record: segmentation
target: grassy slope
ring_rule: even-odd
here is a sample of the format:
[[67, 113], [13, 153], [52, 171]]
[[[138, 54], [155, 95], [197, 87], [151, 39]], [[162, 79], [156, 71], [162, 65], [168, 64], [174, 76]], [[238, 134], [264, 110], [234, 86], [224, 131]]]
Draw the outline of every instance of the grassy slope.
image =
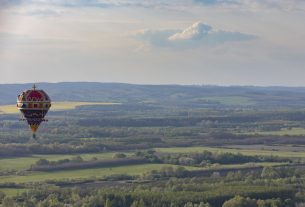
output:
[[[111, 105], [118, 104], [120, 103], [96, 102], [52, 102], [52, 105], [51, 110], [54, 111], [69, 110], [74, 109], [78, 106], [91, 105]], [[19, 113], [19, 112], [15, 105], [0, 105], [0, 114], [12, 114]]]

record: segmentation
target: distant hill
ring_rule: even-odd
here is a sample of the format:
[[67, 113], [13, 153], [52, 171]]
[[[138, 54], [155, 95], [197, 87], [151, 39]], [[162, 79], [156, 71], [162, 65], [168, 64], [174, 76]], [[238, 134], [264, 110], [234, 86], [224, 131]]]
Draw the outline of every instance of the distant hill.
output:
[[[252, 106], [258, 105], [271, 106], [305, 106], [305, 88], [283, 87], [252, 87], [234, 86], [230, 87], [212, 86], [205, 86], [163, 85], [141, 85], [117, 83], [76, 82], [63, 82], [59, 83], [36, 83], [37, 87], [46, 91], [50, 96], [53, 101], [76, 101], [107, 102], [136, 103], [142, 102], [156, 104], [168, 104], [180, 106], [189, 106], [189, 105], [201, 107], [210, 106], [227, 106], [231, 105]], [[17, 95], [24, 90], [31, 88], [33, 84], [0, 84], [0, 104], [14, 104], [16, 100]]]

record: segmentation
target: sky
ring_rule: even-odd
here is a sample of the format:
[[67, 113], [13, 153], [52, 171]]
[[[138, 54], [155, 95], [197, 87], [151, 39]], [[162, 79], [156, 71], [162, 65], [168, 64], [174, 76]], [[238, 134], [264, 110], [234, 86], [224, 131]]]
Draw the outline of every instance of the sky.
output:
[[305, 86], [305, 0], [106, 0], [0, 0], [0, 83], [54, 82], [73, 81], [118, 82], [144, 84], [227, 85], [292, 86]]

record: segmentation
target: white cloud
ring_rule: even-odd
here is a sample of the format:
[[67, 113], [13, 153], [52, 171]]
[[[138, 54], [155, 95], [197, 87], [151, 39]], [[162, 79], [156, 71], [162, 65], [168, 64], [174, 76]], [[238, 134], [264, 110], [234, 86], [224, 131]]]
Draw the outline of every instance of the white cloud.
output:
[[179, 40], [198, 40], [209, 34], [208, 33], [212, 30], [212, 27], [206, 24], [204, 24], [200, 22], [197, 22], [195, 23], [181, 32], [176, 33], [169, 37], [168, 39], [172, 41]]
[[143, 30], [136, 33], [136, 36], [139, 40], [147, 42], [154, 46], [162, 47], [175, 48], [179, 47], [180, 48], [188, 48], [204, 46], [212, 46], [225, 43], [225, 42], [240, 41], [245, 41], [255, 39], [257, 38], [257, 36], [238, 32], [215, 30], [209, 25], [201, 22], [197, 22], [183, 30]]

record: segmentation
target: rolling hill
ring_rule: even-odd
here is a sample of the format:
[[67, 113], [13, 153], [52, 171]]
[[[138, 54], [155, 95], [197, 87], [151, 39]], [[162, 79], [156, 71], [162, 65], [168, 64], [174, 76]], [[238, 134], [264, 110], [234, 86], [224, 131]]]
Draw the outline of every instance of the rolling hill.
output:
[[[227, 107], [231, 105], [250, 106], [252, 107], [256, 105], [261, 106], [300, 106], [305, 105], [305, 88], [281, 87], [264, 87], [242, 86], [233, 86], [229, 87], [215, 86], [181, 85], [141, 85], [118, 83], [77, 82], [62, 82], [60, 83], [37, 83], [38, 87], [44, 90], [49, 94], [53, 101], [72, 101], [101, 102], [136, 103], [164, 104], [168, 104], [185, 107], [208, 107], [223, 106]], [[16, 96], [22, 91], [31, 88], [33, 84], [0, 84], [0, 104], [15, 104]]]

